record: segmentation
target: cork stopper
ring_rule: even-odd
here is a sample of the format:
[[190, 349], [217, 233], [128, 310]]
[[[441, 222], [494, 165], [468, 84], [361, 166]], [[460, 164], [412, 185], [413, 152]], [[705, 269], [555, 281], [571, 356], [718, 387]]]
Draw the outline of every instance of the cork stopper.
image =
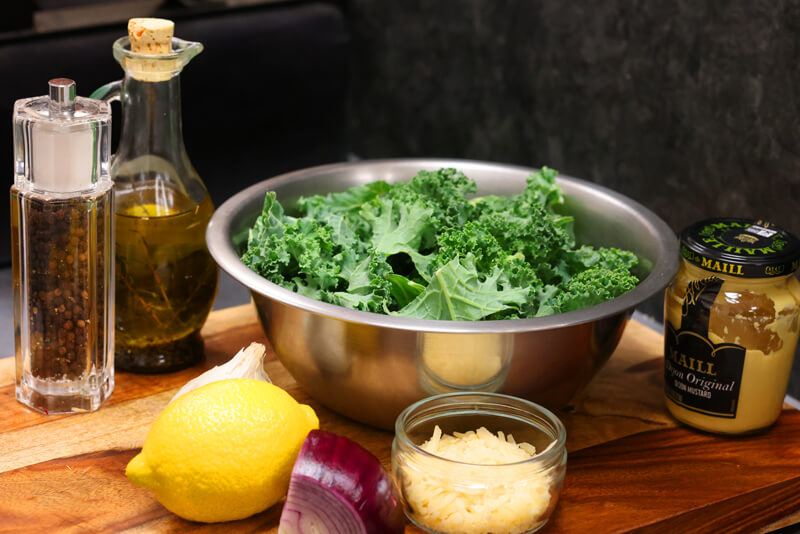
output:
[[[174, 30], [174, 23], [168, 19], [150, 18], [131, 18], [128, 23], [128, 30], [131, 52], [137, 54], [159, 56], [173, 54], [172, 41]], [[166, 81], [170, 79], [178, 63], [174, 60], [159, 59], [155, 58], [153, 60], [128, 58], [123, 65], [133, 77], [140, 81], [155, 82]]]
[[156, 18], [131, 18], [128, 23], [128, 32], [131, 45], [131, 51], [135, 53], [155, 55], [163, 55], [172, 53], [172, 39], [174, 32], [174, 24], [171, 20]]

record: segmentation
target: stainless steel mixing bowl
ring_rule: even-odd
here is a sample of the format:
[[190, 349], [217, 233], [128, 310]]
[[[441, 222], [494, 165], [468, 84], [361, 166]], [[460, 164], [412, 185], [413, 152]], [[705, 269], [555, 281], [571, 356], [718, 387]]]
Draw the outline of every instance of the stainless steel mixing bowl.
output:
[[494, 391], [522, 397], [552, 408], [564, 407], [590, 380], [614, 351], [633, 307], [662, 290], [678, 270], [679, 256], [676, 236], [662, 220], [637, 202], [592, 183], [563, 176], [557, 178], [566, 197], [564, 212], [575, 215], [575, 232], [579, 243], [626, 248], [640, 257], [640, 283], [634, 290], [614, 300], [582, 310], [536, 319], [473, 322], [422, 320], [381, 315], [344, 308], [307, 298], [267, 281], [244, 265], [238, 257], [246, 245], [247, 231], [261, 211], [266, 191], [273, 191], [290, 214], [298, 196], [335, 192], [376, 180], [395, 182], [408, 180], [420, 170], [456, 167], [477, 182], [479, 194], [509, 195], [521, 192], [532, 169], [514, 166], [461, 160], [403, 159], [325, 165], [286, 174], [249, 187], [220, 205], [208, 226], [207, 241], [210, 252], [221, 268], [250, 289], [262, 325], [277, 355], [298, 383], [315, 399], [334, 410], [362, 422], [391, 430], [397, 415], [408, 405], [428, 395], [453, 391]]

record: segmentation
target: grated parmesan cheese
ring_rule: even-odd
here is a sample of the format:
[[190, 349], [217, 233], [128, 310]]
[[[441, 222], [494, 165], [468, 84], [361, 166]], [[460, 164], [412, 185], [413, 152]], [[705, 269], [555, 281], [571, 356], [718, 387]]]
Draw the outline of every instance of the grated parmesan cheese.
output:
[[403, 492], [415, 520], [424, 526], [439, 532], [466, 534], [513, 534], [529, 531], [544, 520], [551, 500], [550, 489], [552, 478], [549, 473], [512, 464], [530, 459], [537, 451], [529, 443], [516, 443], [512, 435], [499, 432], [496, 436], [483, 427], [475, 431], [444, 435], [437, 424], [431, 438], [421, 446], [423, 450], [439, 457], [463, 463], [451, 463], [418, 454], [405, 457], [402, 474]]

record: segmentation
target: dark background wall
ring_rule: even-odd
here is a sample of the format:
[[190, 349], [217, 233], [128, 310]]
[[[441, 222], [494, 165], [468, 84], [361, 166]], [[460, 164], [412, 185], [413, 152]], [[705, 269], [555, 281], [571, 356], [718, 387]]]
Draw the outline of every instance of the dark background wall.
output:
[[492, 0], [384, 2], [380, 0], [351, 0], [349, 18], [354, 36], [350, 149], [363, 157], [441, 155], [556, 167], [562, 172], [610, 186], [650, 206], [676, 229], [707, 215], [766, 216], [800, 233], [800, 220], [795, 199], [800, 197], [800, 2], [738, 0], [723, 2], [609, 0], [602, 2]]
[[[798, 234], [800, 223], [800, 1], [742, 0], [700, 2], [621, 0], [574, 2], [516, 0], [410, 1], [350, 0], [348, 17], [353, 35], [349, 125], [349, 148], [361, 157], [446, 156], [554, 167], [564, 173], [606, 185], [647, 205], [678, 231], [692, 222], [713, 215], [764, 217]], [[800, 397], [800, 365], [797, 358], [790, 393]], [[660, 315], [659, 298], [648, 304], [653, 315]]]
[[[187, 9], [164, 14], [175, 20], [177, 37], [203, 42], [205, 50], [190, 63], [181, 75], [183, 131], [187, 152], [217, 205], [245, 187], [273, 175], [346, 158], [345, 136], [348, 63], [348, 36], [342, 11], [335, 4], [313, 1], [258, 5], [247, 8], [202, 12]], [[11, 185], [13, 165], [11, 116], [15, 99], [46, 94], [48, 80], [60, 76], [75, 79], [80, 96], [89, 96], [98, 86], [123, 77], [123, 71], [112, 55], [112, 43], [126, 33], [126, 21], [66, 31], [0, 36], [0, 76], [5, 82], [0, 88], [0, 116], [9, 119], [0, 129], [0, 158]], [[0, 268], [10, 266], [9, 203], [0, 201]], [[121, 123], [120, 107], [114, 104], [112, 124], [117, 132]]]

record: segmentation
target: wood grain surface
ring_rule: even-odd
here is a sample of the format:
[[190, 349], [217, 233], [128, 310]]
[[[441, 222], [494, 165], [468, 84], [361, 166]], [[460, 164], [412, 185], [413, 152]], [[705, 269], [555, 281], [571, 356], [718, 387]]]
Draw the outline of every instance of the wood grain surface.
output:
[[[631, 321], [616, 353], [571, 409], [560, 413], [568, 429], [569, 462], [563, 495], [551, 521], [541, 532], [764, 532], [773, 526], [791, 524], [800, 505], [800, 412], [787, 411], [776, 426], [760, 435], [743, 438], [724, 438], [696, 432], [676, 425], [663, 408], [662, 385], [661, 335]], [[281, 505], [242, 521], [212, 525], [187, 522], [166, 511], [147, 490], [133, 485], [124, 476], [125, 465], [138, 451], [153, 420], [181, 385], [207, 368], [223, 362], [252, 341], [266, 342], [250, 305], [214, 312], [203, 330], [207, 356], [199, 366], [169, 375], [136, 375], [118, 372], [114, 395], [99, 411], [89, 414], [45, 417], [27, 409], [14, 399], [13, 358], [0, 359], [0, 408], [5, 415], [0, 422], [0, 532], [275, 532]], [[392, 434], [355, 423], [333, 413], [309, 399], [271, 353], [265, 368], [275, 382], [300, 401], [312, 405], [320, 418], [321, 428], [354, 438], [389, 466]]]
[[591, 531], [593, 525], [602, 525], [603, 532], [624, 532], [639, 529], [643, 532], [675, 533], [702, 532], [751, 532], [783, 517], [790, 511], [800, 508], [800, 411], [785, 411], [778, 423], [767, 433], [734, 439], [689, 431], [682, 427], [637, 434], [576, 452], [568, 458], [568, 477], [557, 512], [548, 528], [541, 532], [578, 533]]

